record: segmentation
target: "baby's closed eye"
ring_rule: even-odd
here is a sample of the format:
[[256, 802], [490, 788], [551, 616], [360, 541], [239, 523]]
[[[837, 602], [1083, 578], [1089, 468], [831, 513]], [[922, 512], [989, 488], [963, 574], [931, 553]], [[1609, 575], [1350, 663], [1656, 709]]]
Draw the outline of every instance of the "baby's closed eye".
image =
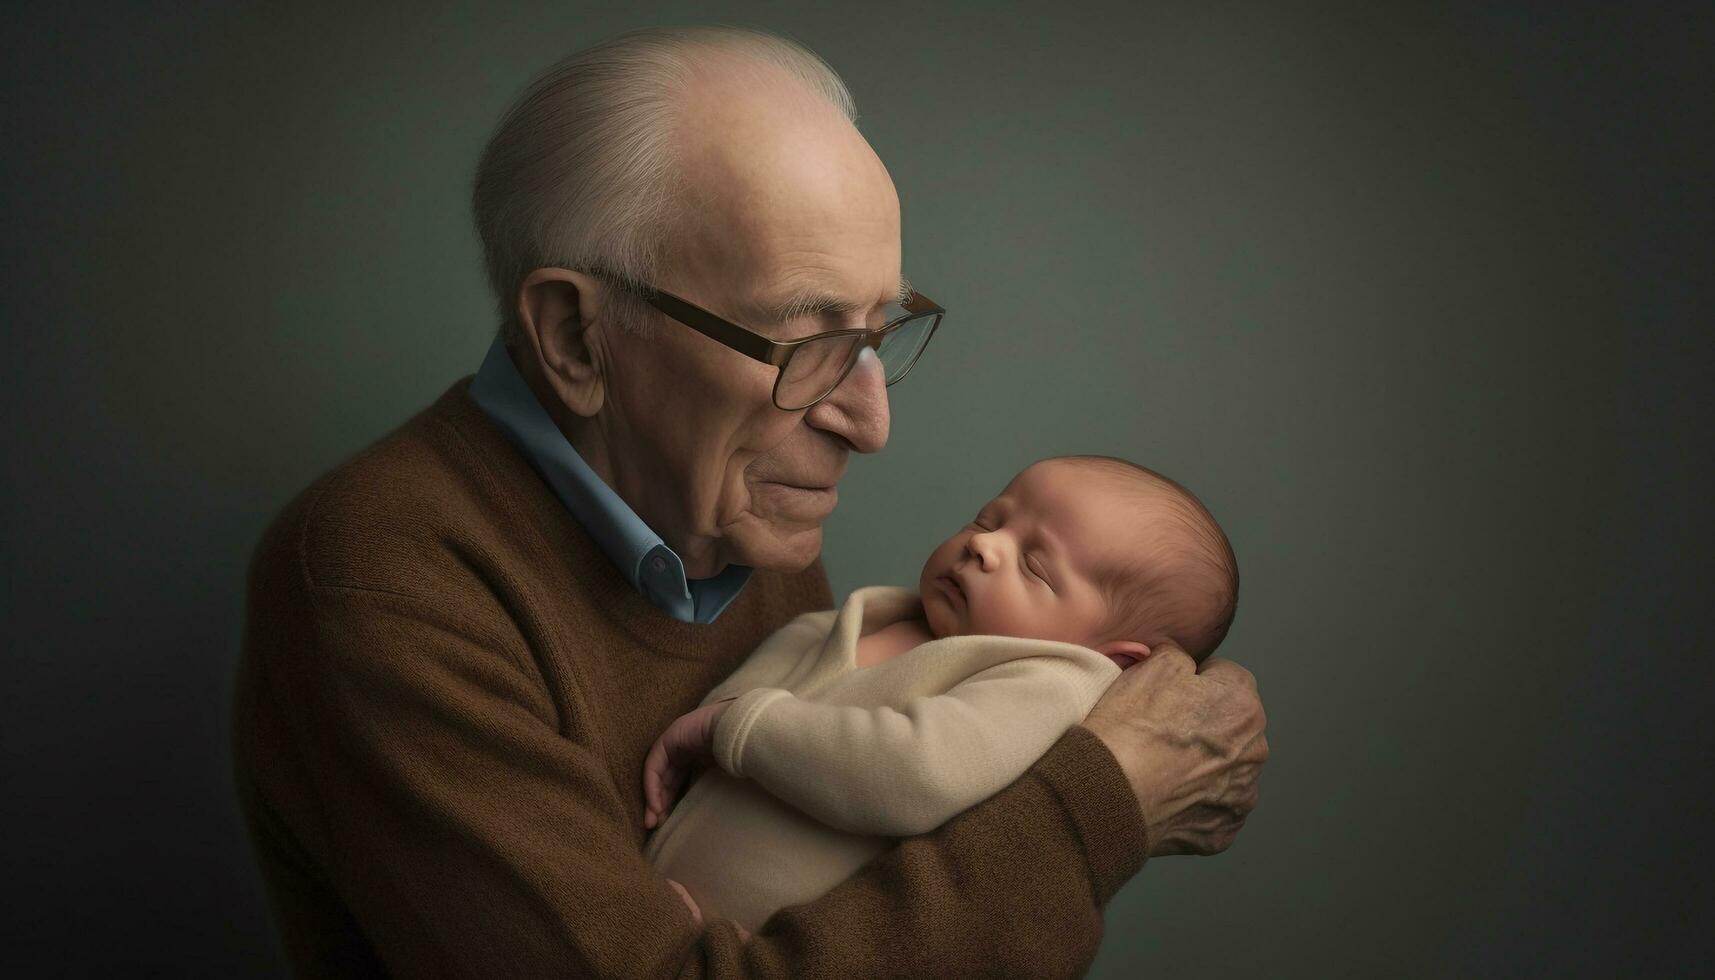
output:
[[1034, 556], [1027, 556], [1024, 560], [1026, 570], [1040, 580], [1052, 590], [1053, 586], [1047, 575], [1045, 570]]

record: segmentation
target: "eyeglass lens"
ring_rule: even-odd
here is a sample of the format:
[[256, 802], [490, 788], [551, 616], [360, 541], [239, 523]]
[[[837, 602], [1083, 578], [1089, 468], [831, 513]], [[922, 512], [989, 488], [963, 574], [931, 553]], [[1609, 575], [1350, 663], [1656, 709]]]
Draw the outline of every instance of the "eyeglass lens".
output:
[[800, 345], [794, 350], [779, 379], [775, 396], [780, 407], [789, 410], [805, 407], [818, 400], [839, 383], [863, 340], [859, 335], [811, 341]]
[[[823, 398], [842, 380], [859, 353], [862, 340], [861, 336], [847, 336], [813, 341], [800, 345], [794, 352], [779, 380], [775, 398], [781, 407], [789, 411], [805, 407]], [[883, 337], [876, 352], [882, 363], [886, 384], [892, 384], [905, 374], [921, 352], [931, 333], [936, 317], [928, 315], [910, 318]]]
[[877, 353], [884, 367], [886, 383], [890, 385], [899, 380], [912, 365], [928, 341], [937, 317], [926, 315], [909, 319], [883, 338], [878, 348]]

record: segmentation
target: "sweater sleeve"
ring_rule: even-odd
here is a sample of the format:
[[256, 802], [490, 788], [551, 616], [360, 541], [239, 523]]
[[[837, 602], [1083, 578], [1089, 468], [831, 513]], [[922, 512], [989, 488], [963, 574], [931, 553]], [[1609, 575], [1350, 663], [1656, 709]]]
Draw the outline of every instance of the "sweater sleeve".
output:
[[[677, 896], [641, 856], [637, 807], [616, 788], [603, 755], [581, 739], [585, 720], [558, 715], [518, 636], [505, 636], [429, 600], [352, 588], [310, 587], [298, 613], [271, 616], [253, 628], [291, 636], [242, 688], [239, 779], [252, 832], [288, 843], [292, 875], [324, 880], [388, 973], [415, 976], [794, 977], [849, 976], [1080, 975], [1096, 955], [1104, 903], [1141, 864], [1147, 847], [1136, 802], [1114, 759], [1087, 729], [1073, 728], [1021, 780], [932, 834], [907, 840], [817, 901], [779, 911], [746, 943], [728, 920], [695, 925]], [[298, 916], [328, 918], [331, 909], [280, 909], [290, 953], [301, 973], [345, 973], [338, 950], [293, 948], [290, 923]]]
[[753, 779], [773, 795], [823, 823], [856, 834], [905, 837], [927, 832], [1014, 782], [1072, 726], [1081, 722], [1118, 670], [1093, 652], [1087, 660], [1051, 655], [1017, 658], [981, 669], [943, 693], [915, 697], [900, 706], [861, 707], [804, 700], [781, 688], [754, 689], [738, 699], [717, 725], [714, 751], [717, 763], [732, 775]]

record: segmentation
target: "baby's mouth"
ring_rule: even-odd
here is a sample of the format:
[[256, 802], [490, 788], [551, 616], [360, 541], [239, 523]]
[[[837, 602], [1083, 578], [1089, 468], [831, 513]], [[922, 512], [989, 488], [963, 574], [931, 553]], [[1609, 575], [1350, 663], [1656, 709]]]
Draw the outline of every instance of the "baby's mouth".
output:
[[949, 597], [955, 599], [959, 605], [968, 605], [968, 599], [960, 583], [952, 575], [943, 575], [937, 580], [943, 590]]

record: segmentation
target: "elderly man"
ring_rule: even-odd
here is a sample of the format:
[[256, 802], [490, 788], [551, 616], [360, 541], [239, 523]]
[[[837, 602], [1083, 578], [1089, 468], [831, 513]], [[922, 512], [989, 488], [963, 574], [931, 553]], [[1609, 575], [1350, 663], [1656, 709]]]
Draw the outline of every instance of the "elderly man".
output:
[[1150, 854], [1221, 851], [1253, 805], [1265, 747], [1261, 706], [1243, 669], [1167, 653], [1125, 673], [1090, 715], [1012, 786], [930, 834], [904, 840], [820, 900], [783, 910], [746, 941], [729, 921], [695, 922], [672, 888], [644, 862], [640, 768], [652, 739], [788, 619], [833, 602], [817, 555], [849, 453], [880, 451], [889, 431], [886, 385], [901, 378], [929, 342], [942, 311], [902, 282], [898, 202], [886, 170], [853, 126], [850, 96], [823, 63], [797, 46], [756, 32], [709, 29], [632, 34], [581, 53], [539, 79], [495, 131], [476, 176], [475, 213], [505, 324], [482, 366], [405, 425], [310, 486], [272, 523], [255, 553], [235, 714], [236, 774], [251, 831], [293, 966], [312, 975], [1036, 975], [1080, 973], [1095, 955], [1104, 905]]

